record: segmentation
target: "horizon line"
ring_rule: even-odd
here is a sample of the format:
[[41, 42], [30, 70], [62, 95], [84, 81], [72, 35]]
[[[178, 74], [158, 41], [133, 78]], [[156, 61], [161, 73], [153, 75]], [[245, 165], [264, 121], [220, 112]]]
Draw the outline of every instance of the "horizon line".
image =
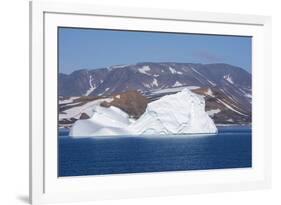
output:
[[[117, 66], [121, 66], [125, 67], [133, 65], [143, 64], [147, 63], [156, 64], [173, 64], [171, 63], [180, 64], [188, 64], [205, 65], [209, 65], [220, 64], [229, 65], [235, 67], [240, 68], [249, 73], [250, 74], [252, 74], [253, 73], [249, 71], [242, 67], [231, 64], [225, 63], [199, 63], [183, 62], [165, 61], [144, 61], [140, 62], [132, 63], [112, 64], [114, 65], [92, 68], [81, 68], [71, 71], [73, 72], [68, 73], [60, 72], [60, 71], [57, 73], [62, 74], [69, 75], [75, 72], [80, 71], [86, 70], [88, 71], [92, 70], [105, 69], [114, 69], [119, 68]], [[113, 67], [115, 66], [117, 67], [115, 68]], [[59, 68], [58, 70], [60, 70]]]

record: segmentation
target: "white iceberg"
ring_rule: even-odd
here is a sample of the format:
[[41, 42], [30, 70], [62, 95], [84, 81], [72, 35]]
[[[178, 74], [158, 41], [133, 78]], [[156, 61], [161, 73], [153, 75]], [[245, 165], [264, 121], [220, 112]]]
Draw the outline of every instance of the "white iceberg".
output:
[[108, 108], [99, 106], [95, 106], [93, 113], [93, 116], [89, 119], [81, 120], [77, 120], [73, 125], [70, 131], [70, 136], [76, 137], [81, 136], [85, 136], [83, 137], [89, 136], [112, 135], [118, 135], [122, 133], [123, 134], [124, 133], [124, 129], [129, 126], [131, 122], [130, 122], [128, 114], [119, 109], [119, 108], [112, 106]]
[[148, 104], [146, 110], [140, 118], [134, 121], [130, 120], [128, 114], [116, 107], [112, 106], [108, 108], [100, 107], [101, 106], [96, 107], [93, 116], [89, 119], [76, 121], [72, 127], [70, 132], [70, 136], [79, 138], [80, 137], [98, 136], [121, 135], [158, 135], [181, 134], [194, 134], [217, 133], [217, 129], [213, 121], [205, 111], [205, 103], [204, 98], [194, 93], [188, 89], [183, 89], [183, 90], [175, 94], [165, 96]]

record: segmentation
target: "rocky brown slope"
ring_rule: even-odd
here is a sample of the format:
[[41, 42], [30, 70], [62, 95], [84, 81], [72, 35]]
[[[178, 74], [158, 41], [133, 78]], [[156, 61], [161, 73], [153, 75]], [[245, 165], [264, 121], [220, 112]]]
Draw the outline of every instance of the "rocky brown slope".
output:
[[114, 106], [119, 108], [130, 115], [133, 118], [138, 119], [144, 112], [146, 108], [148, 103], [148, 99], [137, 91], [126, 91], [128, 92], [121, 93], [113, 96], [113, 100], [109, 102], [105, 101], [103, 101], [100, 105], [104, 107], [107, 107]]

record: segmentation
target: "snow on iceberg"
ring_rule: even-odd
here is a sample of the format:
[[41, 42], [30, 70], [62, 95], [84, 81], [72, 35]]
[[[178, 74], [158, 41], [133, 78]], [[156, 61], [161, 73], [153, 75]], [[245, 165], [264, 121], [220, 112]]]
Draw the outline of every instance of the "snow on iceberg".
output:
[[75, 137], [101, 136], [118, 135], [150, 135], [177, 134], [212, 133], [216, 133], [217, 129], [213, 121], [205, 111], [205, 102], [203, 97], [199, 96], [188, 89], [183, 89], [182, 91], [175, 94], [164, 96], [158, 100], [149, 103], [146, 110], [140, 118], [135, 121], [130, 121], [128, 114], [113, 106], [109, 107], [110, 108], [97, 107], [92, 118], [85, 120], [79, 120], [75, 122], [70, 132], [70, 136]]
[[93, 115], [90, 119], [82, 120], [77, 120], [73, 125], [70, 131], [70, 136], [76, 137], [77, 136], [85, 136], [83, 137], [89, 136], [112, 135], [116, 135], [120, 134], [124, 132], [123, 129], [124, 129], [130, 125], [130, 122], [128, 114], [127, 114], [118, 108], [113, 106], [109, 107], [109, 108], [98, 106], [96, 106], [93, 111]]
[[139, 134], [175, 134], [198, 133], [216, 133], [217, 129], [212, 119], [208, 115], [205, 111], [205, 102], [203, 98], [194, 93], [188, 89], [183, 89], [182, 91], [172, 95], [167, 95], [153, 102], [149, 103], [147, 108], [144, 114], [134, 123], [130, 124], [129, 129]]

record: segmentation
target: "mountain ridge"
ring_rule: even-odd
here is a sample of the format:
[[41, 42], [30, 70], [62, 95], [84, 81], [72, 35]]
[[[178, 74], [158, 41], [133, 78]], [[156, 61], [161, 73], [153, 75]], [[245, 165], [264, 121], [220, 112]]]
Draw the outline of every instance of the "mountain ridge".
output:
[[89, 71], [103, 69], [113, 69], [123, 67], [121, 68], [133, 65], [150, 64], [181, 64], [198, 65], [229, 65], [238, 68], [242, 69], [248, 73], [250, 74], [252, 73], [243, 68], [238, 66], [226, 63], [193, 63], [179, 62], [175, 62], [171, 61], [163, 62], [143, 61], [145, 62], [140, 62], [133, 64], [116, 64], [109, 66], [103, 66], [95, 68], [81, 68], [73, 71], [69, 73], [59, 72], [59, 74], [66, 75], [70, 75], [76, 72], [85, 71]]
[[[70, 74], [66, 74], [60, 73], [59, 76], [60, 79], [59, 84], [59, 92], [60, 96], [72, 96], [93, 95], [98, 95], [111, 94], [114, 92], [121, 92], [130, 89], [147, 91], [156, 88], [170, 87], [184, 84], [185, 85], [196, 85], [202, 87], [208, 85], [214, 86], [216, 84], [221, 84], [220, 80], [226, 75], [231, 73], [234, 78], [238, 81], [237, 75], [242, 78], [239, 83], [244, 86], [246, 82], [251, 82], [251, 74], [239, 67], [221, 63], [211, 64], [178, 63], [167, 63], [139, 63], [120, 66], [112, 69], [108, 68], [88, 69], [83, 69], [75, 71]], [[236, 73], [243, 73], [243, 75]], [[249, 83], [247, 86], [250, 87]]]
[[[110, 98], [122, 93], [124, 98], [130, 98], [128, 91], [136, 91], [150, 102], [154, 101], [168, 94], [174, 94], [185, 88], [188, 88], [197, 94], [204, 96], [206, 103], [206, 110], [216, 123], [248, 124], [251, 123], [252, 95], [252, 77], [250, 73], [239, 67], [223, 63], [203, 64], [185, 63], [163, 62], [157, 63], [153, 62], [143, 62], [134, 64], [117, 65], [106, 68], [94, 69], [83, 69], [75, 71], [70, 74], [59, 74], [59, 96], [63, 99], [85, 96], [91, 96], [101, 98]], [[118, 104], [119, 108], [123, 108], [127, 105]], [[133, 107], [128, 107], [129, 113], [133, 110]], [[141, 113], [140, 110], [135, 110], [135, 113]], [[143, 107], [143, 105], [137, 105], [137, 107]]]

